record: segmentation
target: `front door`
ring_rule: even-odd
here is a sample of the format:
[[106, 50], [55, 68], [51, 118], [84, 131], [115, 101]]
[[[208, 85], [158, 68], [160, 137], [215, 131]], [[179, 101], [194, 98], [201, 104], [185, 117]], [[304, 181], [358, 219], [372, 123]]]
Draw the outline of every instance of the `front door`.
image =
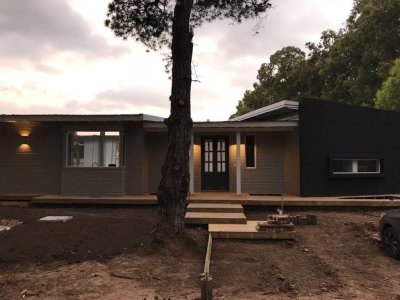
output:
[[228, 136], [210, 136], [208, 137], [202, 137], [201, 144], [201, 160], [202, 176], [201, 180], [202, 186], [202, 190], [229, 190], [229, 155], [228, 148], [229, 150]]

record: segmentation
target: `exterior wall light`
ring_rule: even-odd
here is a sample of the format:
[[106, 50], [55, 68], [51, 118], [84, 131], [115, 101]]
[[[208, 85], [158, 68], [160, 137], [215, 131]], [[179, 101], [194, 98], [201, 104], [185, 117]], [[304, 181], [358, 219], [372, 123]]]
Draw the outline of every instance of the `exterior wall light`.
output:
[[22, 136], [21, 139], [21, 145], [29, 145], [29, 136]]
[[30, 142], [29, 137], [28, 135], [23, 135], [25, 136], [20, 136], [20, 144], [18, 148], [19, 153], [20, 152], [24, 152], [27, 153], [31, 152]]

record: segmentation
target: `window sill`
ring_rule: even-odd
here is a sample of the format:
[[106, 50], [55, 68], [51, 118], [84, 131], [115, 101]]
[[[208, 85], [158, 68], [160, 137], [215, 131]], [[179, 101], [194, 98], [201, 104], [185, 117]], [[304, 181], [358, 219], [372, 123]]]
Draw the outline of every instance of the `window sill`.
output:
[[81, 167], [65, 166], [64, 169], [73, 170], [112, 170], [121, 169], [125, 169], [125, 166], [119, 167]]
[[382, 173], [357, 173], [339, 174], [331, 174], [333, 173], [329, 174], [329, 178], [335, 179], [338, 178], [378, 178], [384, 178], [386, 174]]

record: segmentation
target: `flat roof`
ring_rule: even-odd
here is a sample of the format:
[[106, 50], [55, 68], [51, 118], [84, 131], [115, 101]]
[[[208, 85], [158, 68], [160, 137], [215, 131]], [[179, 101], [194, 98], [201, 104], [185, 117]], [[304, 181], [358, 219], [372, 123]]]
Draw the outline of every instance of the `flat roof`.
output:
[[100, 122], [115, 121], [123, 122], [124, 121], [138, 121], [136, 122], [144, 121], [163, 122], [164, 118], [156, 116], [144, 114], [117, 114], [113, 115], [109, 114], [82, 114], [78, 115], [70, 114], [25, 114], [16, 114], [8, 115], [2, 114], [0, 117], [0, 122], [26, 121], [41, 122], [41, 121], [48, 122], [91, 122], [96, 121]]
[[[254, 121], [248, 122], [226, 121], [218, 122], [211, 121], [207, 122], [193, 122], [193, 131], [197, 132], [205, 130], [210, 131], [222, 131], [220, 130], [229, 131], [245, 130], [260, 131], [289, 131], [294, 129], [298, 127], [298, 121]], [[145, 122], [143, 125], [144, 129], [148, 131], [165, 131], [167, 128], [165, 124], [161, 122]]]

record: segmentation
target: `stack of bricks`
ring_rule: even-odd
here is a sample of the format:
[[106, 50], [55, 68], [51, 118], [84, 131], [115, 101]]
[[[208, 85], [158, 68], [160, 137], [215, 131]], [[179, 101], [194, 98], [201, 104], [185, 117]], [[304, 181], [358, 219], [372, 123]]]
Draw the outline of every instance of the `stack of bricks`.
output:
[[298, 216], [300, 215], [293, 216], [289, 216], [290, 221], [295, 225], [317, 225], [317, 218], [316, 216], [311, 214], [307, 214], [306, 216]]
[[289, 215], [279, 214], [275, 215], [269, 215], [266, 222], [258, 222], [256, 227], [257, 231], [273, 231], [277, 232], [286, 231], [294, 231], [294, 225], [291, 221]]

